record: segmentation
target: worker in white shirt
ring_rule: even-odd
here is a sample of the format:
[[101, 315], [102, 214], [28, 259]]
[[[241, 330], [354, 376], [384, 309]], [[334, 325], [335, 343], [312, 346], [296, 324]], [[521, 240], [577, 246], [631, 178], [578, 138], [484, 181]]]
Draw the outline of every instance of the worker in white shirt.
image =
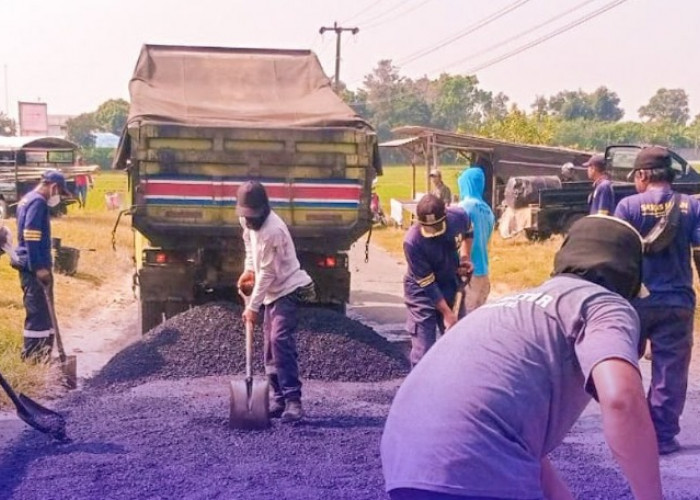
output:
[[297, 315], [298, 307], [303, 303], [315, 300], [315, 289], [312, 279], [300, 266], [292, 239], [286, 224], [271, 208], [267, 194], [262, 184], [256, 181], [247, 181], [240, 186], [237, 197], [237, 210], [243, 230], [243, 238], [245, 246], [245, 269], [238, 281], [238, 289], [251, 296], [243, 313], [243, 319], [255, 323], [259, 321], [261, 307], [263, 307], [264, 363], [272, 393], [269, 415], [273, 418], [281, 418], [283, 422], [297, 422], [303, 417], [301, 401], [301, 383], [299, 375], [295, 334], [298, 322]]

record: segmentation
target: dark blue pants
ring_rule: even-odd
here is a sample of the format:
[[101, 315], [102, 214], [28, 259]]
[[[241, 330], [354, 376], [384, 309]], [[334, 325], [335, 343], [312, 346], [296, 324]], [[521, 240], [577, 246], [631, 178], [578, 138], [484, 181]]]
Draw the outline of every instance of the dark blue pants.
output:
[[53, 328], [44, 290], [38, 281], [34, 273], [20, 270], [20, 281], [23, 292], [23, 302], [25, 310], [25, 318], [23, 335], [24, 339], [24, 345], [21, 355], [22, 359], [29, 359], [43, 361], [48, 361], [53, 345]]
[[398, 488], [389, 492], [390, 499], [393, 500], [502, 500], [496, 497], [468, 496], [460, 496], [424, 490], [409, 488]]
[[[406, 325], [407, 332], [411, 337], [411, 347], [410, 358], [411, 366], [414, 367], [422, 358], [429, 349], [433, 346], [437, 339], [437, 332], [439, 331], [441, 335], [445, 333], [444, 328], [443, 316], [437, 310], [430, 299], [421, 295], [413, 296], [406, 294], [405, 302], [408, 310], [408, 317]], [[451, 308], [454, 300], [454, 294], [450, 295], [446, 295], [448, 306]], [[463, 302], [458, 315], [459, 319], [464, 316]]]
[[86, 204], [87, 189], [88, 189], [87, 185], [83, 185], [85, 186], [76, 186], [75, 188], [75, 192], [79, 203], [79, 207], [84, 208]]
[[650, 340], [652, 356], [652, 371], [651, 384], [648, 394], [648, 402], [658, 441], [663, 442], [673, 439], [680, 431], [679, 419], [683, 411], [686, 398], [690, 362], [693, 343], [693, 309], [670, 307], [638, 308], [642, 330], [640, 350], [644, 347], [646, 340]]
[[264, 336], [264, 361], [266, 373], [270, 379], [275, 399], [279, 402], [286, 400], [300, 399], [302, 383], [299, 378], [298, 363], [298, 356], [295, 336], [298, 320], [297, 313], [299, 305], [296, 295], [293, 293], [278, 299], [264, 308], [263, 332]]

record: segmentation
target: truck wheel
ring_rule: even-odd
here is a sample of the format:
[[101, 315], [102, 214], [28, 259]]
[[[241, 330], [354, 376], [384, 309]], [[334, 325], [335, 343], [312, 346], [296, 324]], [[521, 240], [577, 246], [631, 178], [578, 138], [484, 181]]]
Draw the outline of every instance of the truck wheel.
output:
[[552, 234], [531, 229], [525, 229], [525, 234], [528, 240], [534, 242], [539, 242], [547, 240]]
[[165, 305], [165, 318], [168, 319], [181, 313], [189, 309], [190, 305], [186, 302], [180, 301], [168, 301]]
[[159, 301], [147, 301], [141, 300], [139, 309], [141, 324], [141, 331], [143, 335], [158, 325], [163, 322], [164, 312], [164, 303]]
[[322, 304], [322, 308], [330, 310], [336, 312], [343, 315], [346, 315], [346, 303], [339, 304], [337, 303], [325, 303], [327, 304]]

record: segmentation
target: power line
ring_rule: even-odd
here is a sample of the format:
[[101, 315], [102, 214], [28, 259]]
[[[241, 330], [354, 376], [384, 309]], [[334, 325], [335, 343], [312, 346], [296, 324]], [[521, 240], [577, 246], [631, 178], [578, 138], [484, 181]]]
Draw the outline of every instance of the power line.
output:
[[469, 69], [467, 72], [472, 74], [476, 72], [489, 67], [512, 57], [540, 44], [545, 42], [552, 38], [568, 31], [602, 14], [623, 3], [628, 0], [616, 0], [570, 23], [512, 51], [490, 60], [482, 64]]
[[485, 54], [506, 45], [547, 25], [552, 23], [585, 6], [599, 0], [586, 0], [563, 12], [552, 17], [541, 23], [499, 42], [479, 51], [457, 60], [439, 68], [434, 69], [428, 72], [430, 74], [434, 73], [438, 71], [442, 72], [448, 68], [452, 67]]
[[356, 13], [340, 22], [343, 24], [355, 19], [359, 16], [360, 17], [366, 14], [370, 11], [375, 9], [385, 0], [377, 0], [372, 2], [372, 1], [368, 3]]
[[[433, 0], [425, 0], [403, 11], [400, 11], [389, 17], [383, 20], [380, 20], [376, 22], [363, 27], [363, 30], [367, 31], [390, 21], [394, 21], [399, 18], [409, 13], [414, 11], [428, 3]], [[376, 17], [381, 17], [380, 15]]]
[[486, 26], [530, 1], [531, 0], [517, 0], [502, 9], [501, 9], [478, 21], [464, 30], [444, 39], [436, 45], [431, 47], [425, 48], [411, 54], [396, 64], [403, 66], [434, 52]]

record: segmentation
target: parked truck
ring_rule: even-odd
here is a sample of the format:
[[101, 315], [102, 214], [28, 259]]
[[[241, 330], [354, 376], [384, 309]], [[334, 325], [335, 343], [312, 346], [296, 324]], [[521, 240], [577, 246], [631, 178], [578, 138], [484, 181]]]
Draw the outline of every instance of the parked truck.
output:
[[[512, 236], [522, 231], [532, 240], [546, 239], [553, 234], [565, 233], [573, 222], [589, 213], [590, 200], [593, 190], [591, 181], [569, 180], [580, 177], [586, 169], [580, 165], [565, 165], [560, 175], [536, 176], [516, 176], [509, 178], [504, 191], [503, 202], [500, 208], [499, 231], [503, 237]], [[605, 155], [608, 174], [613, 182], [613, 188], [616, 203], [625, 197], [637, 192], [630, 176], [635, 159], [642, 146], [636, 145], [612, 145], [606, 148]], [[675, 172], [674, 190], [691, 195], [700, 193], [700, 175], [677, 153], [670, 151], [672, 158], [672, 167]]]
[[235, 210], [237, 189], [242, 182], [252, 179], [260, 180], [268, 191], [272, 207], [288, 224], [302, 265], [317, 284], [319, 305], [343, 311], [349, 298], [350, 278], [347, 252], [352, 244], [371, 228], [370, 200], [372, 180], [382, 173], [374, 129], [358, 116], [333, 92], [316, 56], [309, 51], [144, 45], [130, 83], [130, 111], [115, 159], [115, 167], [128, 170], [131, 192], [131, 217], [135, 238], [135, 282], [139, 290], [141, 327], [144, 333], [166, 318], [213, 297], [235, 298], [235, 282], [243, 270], [244, 254], [240, 225]]

